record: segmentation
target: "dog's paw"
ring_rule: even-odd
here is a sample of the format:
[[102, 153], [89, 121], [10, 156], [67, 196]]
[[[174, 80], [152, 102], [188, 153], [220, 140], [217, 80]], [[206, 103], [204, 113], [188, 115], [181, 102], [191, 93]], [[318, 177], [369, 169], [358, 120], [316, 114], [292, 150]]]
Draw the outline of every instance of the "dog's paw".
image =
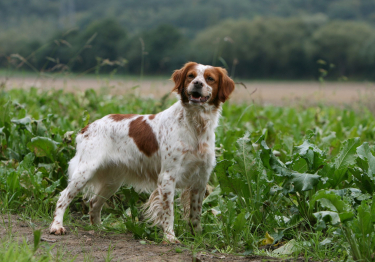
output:
[[50, 230], [50, 234], [59, 235], [65, 235], [67, 233], [65, 228], [59, 225], [51, 225]]
[[165, 234], [164, 237], [164, 239], [162, 243], [165, 244], [181, 244], [181, 243], [174, 235], [170, 234]]

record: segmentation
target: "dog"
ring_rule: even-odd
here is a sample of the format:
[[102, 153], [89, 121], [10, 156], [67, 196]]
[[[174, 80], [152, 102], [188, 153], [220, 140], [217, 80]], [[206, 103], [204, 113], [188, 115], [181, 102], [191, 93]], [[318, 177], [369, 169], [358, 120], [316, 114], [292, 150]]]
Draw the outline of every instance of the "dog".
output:
[[63, 216], [66, 209], [75, 196], [84, 189], [89, 197], [90, 210], [89, 214], [91, 224], [101, 224], [101, 210], [104, 203], [109, 198], [124, 184], [131, 185], [137, 192], [151, 192], [150, 198], [144, 206], [145, 217], [156, 225], [161, 226], [164, 233], [164, 239], [171, 243], [179, 243], [174, 232], [174, 197], [176, 189], [182, 189], [181, 200], [187, 218], [193, 233], [198, 233], [202, 230], [200, 222], [203, 198], [210, 175], [216, 163], [215, 158], [215, 132], [221, 112], [222, 105], [234, 90], [235, 84], [223, 68], [204, 65], [193, 62], [187, 62], [180, 70], [175, 70], [171, 77], [175, 84], [172, 92], [177, 93], [179, 100], [169, 108], [155, 115], [117, 114], [110, 114], [84, 127], [76, 137], [76, 153], [69, 163], [68, 173], [69, 181], [67, 188], [61, 192], [50, 228], [50, 233], [58, 235], [65, 234], [66, 230], [63, 226]]

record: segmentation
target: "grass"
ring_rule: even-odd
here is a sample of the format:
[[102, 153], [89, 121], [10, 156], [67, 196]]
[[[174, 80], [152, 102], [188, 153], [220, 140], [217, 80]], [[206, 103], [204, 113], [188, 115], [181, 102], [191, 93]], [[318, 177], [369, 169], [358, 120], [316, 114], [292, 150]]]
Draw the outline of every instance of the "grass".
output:
[[[202, 226], [204, 230], [201, 236], [193, 237], [182, 217], [181, 208], [175, 200], [175, 232], [183, 244], [182, 249], [190, 249], [194, 255], [200, 251], [220, 253], [265, 255], [279, 258], [292, 257], [302, 257], [319, 261], [325, 259], [334, 261], [351, 260], [374, 261], [372, 253], [363, 251], [360, 247], [365, 245], [367, 250], [374, 250], [375, 240], [375, 220], [370, 216], [374, 206], [372, 199], [375, 189], [373, 176], [375, 160], [374, 155], [375, 122], [373, 113], [364, 106], [338, 108], [324, 105], [308, 107], [298, 106], [283, 107], [236, 104], [224, 104], [220, 125], [216, 132], [217, 166], [209, 183], [216, 189], [203, 202]], [[125, 96], [112, 96], [104, 92], [98, 93], [92, 90], [74, 94], [51, 90], [44, 91], [33, 89], [0, 91], [0, 139], [1, 143], [0, 158], [0, 214], [16, 213], [30, 223], [40, 223], [47, 227], [51, 219], [58, 195], [66, 186], [67, 161], [75, 154], [74, 141], [75, 135], [84, 125], [110, 113], [156, 113], [170, 106], [174, 100], [143, 99], [131, 93]], [[158, 243], [163, 239], [159, 228], [148, 228], [142, 221], [139, 207], [147, 198], [148, 194], [138, 194], [128, 187], [123, 187], [107, 203], [102, 215], [103, 225], [93, 227], [88, 224], [87, 210], [83, 209], [80, 196], [74, 200], [65, 216], [64, 223], [71, 228], [121, 233], [132, 232], [135, 238], [146, 239]], [[51, 253], [49, 245], [38, 247], [36, 254], [30, 242], [21, 242], [10, 236], [2, 240], [1, 256], [11, 261], [20, 261], [31, 257], [36, 261], [75, 259], [67, 256], [59, 258], [59, 250]], [[271, 250], [280, 244], [290, 243], [291, 249], [280, 254]], [[112, 260], [112, 245], [103, 257], [107, 262]], [[270, 235], [268, 247], [262, 244], [267, 241], [266, 232]], [[88, 262], [91, 258], [88, 253], [85, 258]], [[363, 220], [371, 221], [364, 225]]]

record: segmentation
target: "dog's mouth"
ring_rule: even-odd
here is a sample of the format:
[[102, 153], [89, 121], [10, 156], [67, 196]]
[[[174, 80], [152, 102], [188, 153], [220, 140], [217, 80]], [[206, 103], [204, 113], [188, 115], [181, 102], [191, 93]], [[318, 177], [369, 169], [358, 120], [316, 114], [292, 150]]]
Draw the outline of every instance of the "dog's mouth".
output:
[[193, 92], [189, 94], [189, 101], [193, 103], [203, 103], [207, 102], [210, 97], [211, 96], [200, 96], [202, 95], [198, 92]]

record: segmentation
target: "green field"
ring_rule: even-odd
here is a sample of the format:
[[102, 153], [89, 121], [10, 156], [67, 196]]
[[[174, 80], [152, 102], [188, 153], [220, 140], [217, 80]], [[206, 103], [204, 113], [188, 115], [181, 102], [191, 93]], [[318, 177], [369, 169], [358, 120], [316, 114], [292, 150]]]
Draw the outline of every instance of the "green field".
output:
[[[224, 105], [219, 127], [216, 132], [217, 164], [210, 181], [213, 191], [204, 201], [202, 220], [203, 234], [194, 238], [182, 216], [181, 208], [175, 200], [175, 233], [183, 244], [172, 252], [177, 253], [186, 249], [195, 254], [199, 252], [263, 256], [279, 258], [297, 258], [308, 261], [375, 261], [375, 203], [372, 199], [375, 191], [375, 124], [374, 113], [364, 106], [348, 107], [337, 107], [322, 105], [311, 107], [297, 106], [283, 107], [228, 103]], [[41, 230], [46, 230], [49, 226], [59, 193], [67, 186], [66, 174], [68, 162], [75, 154], [75, 136], [82, 127], [103, 116], [112, 113], [156, 113], [170, 106], [175, 101], [171, 99], [143, 99], [131, 93], [123, 96], [115, 96], [90, 90], [84, 92], [66, 93], [62, 91], [43, 91], [33, 88], [27, 90], [0, 90], [0, 214], [2, 219], [16, 215], [33, 229], [35, 241], [20, 241], [11, 230], [11, 223], [2, 223], [3, 230], [10, 234], [1, 234], [0, 247], [0, 261], [72, 261], [75, 255], [61, 255], [52, 244], [45, 243], [39, 244]], [[109, 201], [102, 214], [103, 224], [98, 227], [89, 226], [87, 212], [80, 196], [75, 199], [65, 217], [65, 223], [68, 227], [101, 232], [132, 233], [134, 238], [160, 243], [162, 236], [160, 229], [150, 227], [144, 222], [139, 208], [148, 196], [144, 194], [138, 194], [131, 188], [123, 187]], [[110, 246], [104, 261], [111, 261]]]

